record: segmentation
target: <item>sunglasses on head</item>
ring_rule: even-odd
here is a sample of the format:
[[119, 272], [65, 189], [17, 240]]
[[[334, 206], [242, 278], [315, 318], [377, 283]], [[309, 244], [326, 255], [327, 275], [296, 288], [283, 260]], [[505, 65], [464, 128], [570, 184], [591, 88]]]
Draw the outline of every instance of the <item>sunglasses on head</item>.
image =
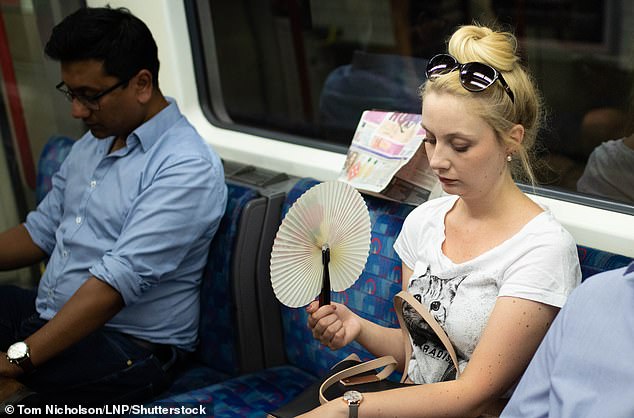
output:
[[462, 86], [467, 90], [473, 92], [483, 91], [492, 85], [498, 79], [514, 104], [514, 95], [510, 88], [499, 71], [492, 67], [486, 64], [478, 62], [472, 62], [461, 64], [452, 56], [448, 54], [440, 54], [431, 58], [426, 69], [426, 75], [428, 80], [432, 80], [438, 76], [459, 70], [459, 78]]

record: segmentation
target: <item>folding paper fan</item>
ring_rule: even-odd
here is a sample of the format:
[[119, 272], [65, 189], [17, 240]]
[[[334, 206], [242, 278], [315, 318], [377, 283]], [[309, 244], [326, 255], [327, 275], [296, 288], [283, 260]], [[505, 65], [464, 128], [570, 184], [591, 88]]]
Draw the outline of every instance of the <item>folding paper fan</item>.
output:
[[274, 292], [279, 301], [288, 307], [298, 307], [307, 305], [320, 293], [320, 305], [330, 304], [330, 290], [343, 291], [350, 287], [360, 275], [366, 263], [370, 245], [370, 220], [367, 206], [358, 191], [348, 184], [337, 181], [320, 183], [307, 191], [291, 206], [278, 231], [273, 246], [271, 258], [271, 280]]

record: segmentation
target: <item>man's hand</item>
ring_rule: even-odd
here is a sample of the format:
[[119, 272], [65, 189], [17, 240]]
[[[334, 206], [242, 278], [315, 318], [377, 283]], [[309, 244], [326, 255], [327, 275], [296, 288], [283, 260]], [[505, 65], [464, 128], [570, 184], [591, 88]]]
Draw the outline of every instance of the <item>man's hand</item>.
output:
[[0, 352], [0, 376], [5, 377], [12, 378], [16, 378], [24, 373], [22, 369], [18, 366], [9, 362], [6, 356], [6, 352]]

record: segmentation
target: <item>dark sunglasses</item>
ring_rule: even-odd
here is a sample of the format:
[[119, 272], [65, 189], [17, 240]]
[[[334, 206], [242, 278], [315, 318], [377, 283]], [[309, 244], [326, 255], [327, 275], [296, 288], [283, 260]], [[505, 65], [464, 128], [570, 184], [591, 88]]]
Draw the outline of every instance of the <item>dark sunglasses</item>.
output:
[[448, 54], [440, 54], [431, 58], [426, 68], [426, 75], [428, 80], [432, 80], [438, 76], [458, 70], [460, 71], [459, 78], [462, 86], [467, 90], [473, 92], [483, 91], [492, 85], [498, 79], [514, 104], [514, 95], [510, 88], [499, 71], [492, 67], [486, 64], [478, 62], [471, 62], [463, 64], [459, 63], [454, 57]]

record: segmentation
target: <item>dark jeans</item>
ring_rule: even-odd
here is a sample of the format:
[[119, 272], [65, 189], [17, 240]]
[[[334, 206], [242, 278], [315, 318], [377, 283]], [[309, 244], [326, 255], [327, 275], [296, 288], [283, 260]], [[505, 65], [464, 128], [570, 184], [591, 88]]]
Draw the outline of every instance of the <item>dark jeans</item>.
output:
[[[125, 334], [102, 328], [83, 339], [46, 363], [39, 366], [30, 374], [21, 376], [19, 380], [36, 393], [20, 403], [33, 405], [44, 404], [90, 405], [130, 403], [142, 402], [158, 394], [170, 385], [170, 372], [180, 356], [179, 350], [168, 347], [167, 356], [158, 354], [149, 347], [143, 347]], [[4, 352], [13, 342], [22, 341], [48, 322], [40, 319], [35, 309], [35, 300], [36, 292], [11, 286], [0, 286], [0, 351]]]

